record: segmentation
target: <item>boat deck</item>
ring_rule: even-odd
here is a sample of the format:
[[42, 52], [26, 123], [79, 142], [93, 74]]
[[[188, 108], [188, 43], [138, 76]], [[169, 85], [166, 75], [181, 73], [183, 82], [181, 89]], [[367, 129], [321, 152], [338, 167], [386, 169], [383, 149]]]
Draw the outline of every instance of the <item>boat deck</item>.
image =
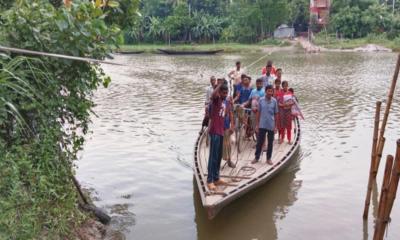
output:
[[246, 140], [242, 141], [241, 151], [238, 154], [236, 143], [232, 143], [232, 161], [237, 164], [235, 168], [230, 168], [223, 159], [221, 165], [220, 177], [230, 185], [226, 186], [217, 186], [217, 191], [210, 192], [206, 185], [208, 160], [209, 154], [209, 147], [207, 143], [207, 133], [200, 136], [197, 143], [197, 147], [195, 153], [195, 173], [204, 207], [214, 207], [224, 202], [228, 202], [236, 198], [255, 187], [264, 182], [281, 168], [289, 159], [298, 146], [300, 134], [299, 122], [296, 118], [294, 122], [292, 132], [292, 144], [288, 144], [286, 140], [283, 144], [278, 144], [277, 135], [275, 136], [272, 159], [273, 165], [266, 164], [266, 152], [263, 152], [259, 162], [255, 164], [250, 164], [254, 157], [256, 144], [254, 140]]

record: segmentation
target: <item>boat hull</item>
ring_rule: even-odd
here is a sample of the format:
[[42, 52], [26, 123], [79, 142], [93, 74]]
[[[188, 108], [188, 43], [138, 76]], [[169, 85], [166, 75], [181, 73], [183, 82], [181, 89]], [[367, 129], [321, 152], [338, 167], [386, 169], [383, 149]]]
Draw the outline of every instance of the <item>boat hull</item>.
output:
[[200, 135], [196, 142], [194, 158], [194, 173], [201, 198], [203, 206], [206, 210], [209, 219], [213, 219], [225, 206], [252, 190], [264, 184], [284, 169], [289, 165], [293, 157], [298, 150], [300, 145], [300, 139], [301, 133], [299, 120], [295, 118], [294, 123], [295, 123], [293, 144], [284, 149], [281, 159], [275, 159], [273, 158], [274, 164], [271, 168], [260, 169], [259, 173], [242, 184], [237, 187], [222, 191], [227, 194], [214, 201], [208, 198], [217, 198], [210, 196], [210, 193], [207, 188], [204, 176], [206, 171], [201, 163], [202, 161], [204, 165], [204, 160], [199, 159], [206, 155], [200, 152], [204, 147], [202, 144], [207, 134]]
[[218, 50], [206, 51], [184, 51], [172, 50], [162, 49], [158, 49], [159, 52], [170, 55], [211, 55], [216, 54], [223, 51], [222, 49]]

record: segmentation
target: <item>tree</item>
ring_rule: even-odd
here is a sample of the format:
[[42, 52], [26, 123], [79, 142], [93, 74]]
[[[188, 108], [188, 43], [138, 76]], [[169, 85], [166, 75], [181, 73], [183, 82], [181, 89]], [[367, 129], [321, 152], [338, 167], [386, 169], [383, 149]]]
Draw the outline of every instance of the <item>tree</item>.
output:
[[171, 14], [172, 14], [173, 8], [171, 3], [166, 0], [144, 0], [146, 1], [141, 1], [141, 6], [140, 10], [143, 16], [147, 17], [148, 16], [153, 16], [163, 18], [165, 18]]
[[173, 10], [173, 14], [167, 17], [164, 22], [165, 26], [165, 30], [168, 36], [169, 42], [173, 39], [180, 39], [185, 40], [188, 38], [189, 32], [192, 26], [192, 22], [190, 16], [189, 18], [189, 13], [187, 4], [183, 3], [179, 3]]
[[391, 30], [393, 18], [393, 15], [389, 12], [387, 7], [383, 5], [379, 4], [372, 4], [374, 5], [370, 5], [368, 9], [362, 13], [362, 18], [361, 18], [363, 30], [364, 33], [380, 33], [385, 32]]
[[361, 10], [357, 7], [351, 7], [347, 6], [340, 11], [332, 17], [331, 23], [334, 30], [338, 32], [343, 34], [345, 37], [349, 37], [353, 38], [357, 36], [359, 37], [359, 36], [363, 33], [358, 30], [360, 30], [362, 25], [361, 18], [361, 14], [362, 14]]
[[154, 40], [163, 38], [166, 31], [165, 27], [162, 23], [161, 19], [158, 17], [150, 17], [147, 31], [147, 35]]
[[309, 18], [310, 14], [309, 9], [309, 0], [290, 0], [288, 4], [288, 8], [289, 14], [288, 12], [289, 20], [289, 24], [290, 24], [294, 27], [296, 31], [298, 31], [302, 32], [307, 31], [309, 23]]
[[125, 28], [134, 26], [140, 15], [138, 11], [139, 5], [139, 0], [121, 0], [117, 1], [113, 0], [115, 1], [108, 1], [108, 6], [105, 6], [104, 9], [107, 13], [106, 18], [106, 22], [109, 23], [117, 24], [119, 26], [124, 29]]

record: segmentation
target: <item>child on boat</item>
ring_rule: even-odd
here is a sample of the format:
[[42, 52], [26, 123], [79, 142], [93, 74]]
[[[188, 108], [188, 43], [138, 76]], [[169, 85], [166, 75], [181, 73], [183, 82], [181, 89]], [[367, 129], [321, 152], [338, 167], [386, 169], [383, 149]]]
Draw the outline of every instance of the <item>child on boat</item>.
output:
[[223, 151], [222, 156], [223, 154], [223, 160], [227, 161], [228, 166], [232, 168], [235, 168], [235, 164], [231, 161], [231, 143], [230, 139], [232, 134], [233, 134], [235, 128], [233, 114], [232, 108], [233, 110], [233, 105], [231, 101], [227, 99], [224, 100], [226, 114], [225, 112], [224, 126], [223, 147]]
[[289, 88], [288, 91], [292, 93], [293, 97], [294, 104], [293, 105], [291, 109], [292, 115], [295, 117], [297, 117], [303, 120], [304, 120], [304, 117], [302, 113], [298, 102], [298, 98], [294, 95], [294, 90], [293, 88]]

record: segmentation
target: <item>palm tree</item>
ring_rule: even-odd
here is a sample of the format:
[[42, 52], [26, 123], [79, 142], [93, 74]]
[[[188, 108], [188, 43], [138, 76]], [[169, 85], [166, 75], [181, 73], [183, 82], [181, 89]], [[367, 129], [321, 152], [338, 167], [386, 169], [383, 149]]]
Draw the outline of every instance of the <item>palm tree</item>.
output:
[[163, 37], [166, 31], [165, 27], [162, 23], [161, 19], [157, 17], [150, 17], [149, 19], [148, 34], [153, 40], [159, 38], [159, 37]]

